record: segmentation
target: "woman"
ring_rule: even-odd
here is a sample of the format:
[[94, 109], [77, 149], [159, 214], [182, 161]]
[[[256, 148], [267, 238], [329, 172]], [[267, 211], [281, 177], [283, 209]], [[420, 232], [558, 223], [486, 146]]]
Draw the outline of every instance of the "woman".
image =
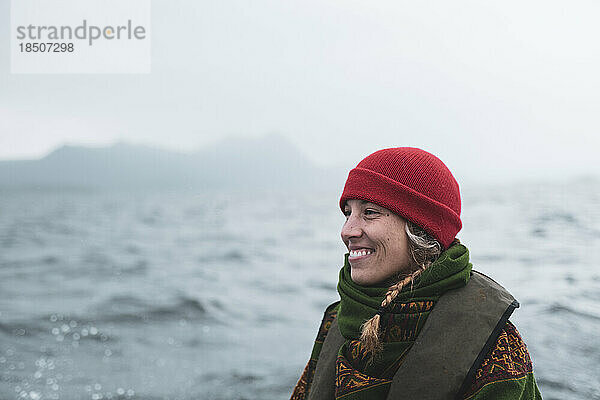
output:
[[431, 154], [420, 149], [403, 147], [380, 150], [365, 158], [349, 174], [339, 204], [346, 218], [340, 235], [348, 250], [338, 283], [339, 301], [327, 307], [308, 363], [292, 394], [293, 399], [541, 399], [532, 371], [532, 364], [525, 344], [508, 318], [519, 304], [506, 290], [489, 278], [472, 270], [467, 248], [454, 238], [462, 226], [460, 218], [461, 204], [458, 184], [443, 162]]

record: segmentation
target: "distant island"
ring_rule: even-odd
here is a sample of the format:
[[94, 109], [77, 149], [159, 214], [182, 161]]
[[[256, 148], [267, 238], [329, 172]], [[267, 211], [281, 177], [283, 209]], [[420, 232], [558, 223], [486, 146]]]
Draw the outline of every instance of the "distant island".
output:
[[316, 167], [292, 144], [280, 135], [272, 134], [259, 138], [229, 138], [193, 153], [182, 153], [145, 146], [120, 143], [101, 148], [77, 146], [61, 146], [41, 159], [0, 161], [0, 188], [116, 188], [123, 189], [162, 188], [216, 189], [229, 188], [251, 189], [304, 188], [326, 187], [342, 180], [338, 171]]

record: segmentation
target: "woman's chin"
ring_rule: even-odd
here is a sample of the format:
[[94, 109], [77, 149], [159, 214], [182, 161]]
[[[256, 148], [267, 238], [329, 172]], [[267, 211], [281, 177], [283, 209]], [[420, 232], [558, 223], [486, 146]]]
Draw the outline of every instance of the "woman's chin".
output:
[[354, 283], [358, 285], [365, 286], [369, 286], [373, 284], [375, 280], [371, 277], [365, 275], [367, 274], [362, 273], [362, 271], [351, 271], [351, 278]]
[[380, 287], [389, 286], [397, 282], [394, 276], [374, 276], [371, 274], [365, 273], [366, 271], [356, 268], [358, 269], [351, 270], [351, 278], [354, 283], [361, 286], [371, 286]]

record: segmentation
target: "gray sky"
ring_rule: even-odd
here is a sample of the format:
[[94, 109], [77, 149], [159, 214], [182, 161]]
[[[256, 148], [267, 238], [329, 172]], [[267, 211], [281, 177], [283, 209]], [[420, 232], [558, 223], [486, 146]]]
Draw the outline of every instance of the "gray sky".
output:
[[439, 155], [458, 176], [482, 178], [486, 176], [523, 177], [566, 176], [587, 171], [600, 175], [600, 164], [596, 161], [600, 146], [600, 4], [596, 1], [505, 1], [501, 2], [447, 1], [230, 1], [152, 0], [152, 73], [147, 75], [10, 75], [9, 44], [9, 0], [0, 0], [0, 159], [39, 157], [62, 143], [99, 145], [121, 140], [189, 151], [227, 136], [258, 136], [277, 131], [288, 138], [320, 165], [352, 166], [366, 154], [386, 146], [418, 146]]

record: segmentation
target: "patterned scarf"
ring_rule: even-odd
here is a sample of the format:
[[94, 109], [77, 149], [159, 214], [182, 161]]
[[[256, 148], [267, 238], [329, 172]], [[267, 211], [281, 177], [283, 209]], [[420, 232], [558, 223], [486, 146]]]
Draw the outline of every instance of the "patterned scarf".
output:
[[336, 388], [336, 399], [342, 397], [346, 400], [365, 399], [385, 399], [393, 377], [421, 329], [435, 303], [445, 291], [465, 286], [468, 281], [472, 265], [469, 261], [469, 251], [463, 244], [455, 244], [447, 250], [417, 278], [411, 287], [405, 287], [395, 299], [393, 304], [382, 317], [380, 326], [382, 334], [383, 350], [371, 362], [369, 355], [362, 348], [359, 340], [361, 325], [376, 314], [388, 287], [364, 287], [352, 282], [347, 255], [339, 277], [338, 290], [341, 300], [337, 310], [338, 325], [343, 336], [347, 340], [341, 347], [338, 354]]

